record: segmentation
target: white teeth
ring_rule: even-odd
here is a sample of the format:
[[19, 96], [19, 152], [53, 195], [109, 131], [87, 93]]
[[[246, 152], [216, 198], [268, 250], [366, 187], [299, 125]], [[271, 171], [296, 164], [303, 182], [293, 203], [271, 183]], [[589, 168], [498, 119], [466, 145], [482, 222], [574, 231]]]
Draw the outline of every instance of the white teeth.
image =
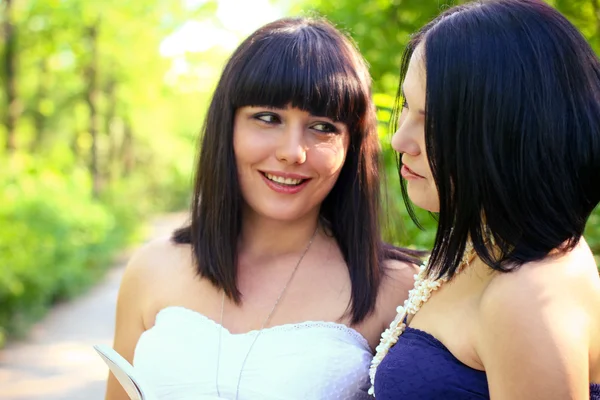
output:
[[292, 185], [297, 185], [301, 183], [303, 179], [298, 179], [286, 178], [278, 176], [273, 175], [265, 172], [265, 176], [270, 180], [281, 184]]

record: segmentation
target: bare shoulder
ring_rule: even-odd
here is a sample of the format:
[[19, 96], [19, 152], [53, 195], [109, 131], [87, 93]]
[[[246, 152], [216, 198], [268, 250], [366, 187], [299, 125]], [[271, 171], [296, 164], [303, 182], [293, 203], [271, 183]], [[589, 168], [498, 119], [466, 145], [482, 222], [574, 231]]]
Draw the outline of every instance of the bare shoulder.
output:
[[191, 251], [191, 247], [186, 244], [178, 244], [174, 242], [170, 236], [162, 236], [146, 243], [135, 252], [132, 259], [144, 260], [151, 265], [159, 264], [166, 259], [188, 257]]
[[514, 306], [521, 305], [520, 310], [527, 312], [529, 306], [535, 311], [555, 302], [585, 310], [599, 309], [591, 306], [598, 305], [600, 301], [600, 280], [594, 258], [583, 238], [579, 245], [569, 253], [558, 256], [550, 256], [542, 260], [526, 264], [514, 272], [506, 273], [499, 273], [493, 278], [483, 294], [481, 302], [482, 312], [493, 310], [497, 307], [505, 307], [509, 304]]
[[187, 245], [177, 244], [172, 241], [170, 237], [160, 237], [145, 244], [135, 251], [127, 265], [122, 279], [119, 296], [123, 298], [137, 299], [143, 309], [147, 308], [149, 302], [158, 300], [163, 290], [169, 287], [168, 283], [185, 273], [190, 274], [193, 267], [191, 247]]
[[176, 268], [183, 268], [190, 265], [192, 261], [192, 251], [189, 245], [175, 243], [170, 237], [165, 236], [150, 241], [139, 248], [132, 256], [127, 266], [126, 272], [139, 278], [160, 275], [164, 273], [172, 272]]
[[[583, 393], [587, 388], [589, 357], [593, 352], [593, 338], [598, 325], [595, 311], [600, 305], [600, 283], [593, 256], [583, 241], [571, 252], [558, 256], [550, 256], [543, 260], [526, 264], [514, 272], [506, 273], [495, 273], [480, 299], [479, 324], [476, 348], [488, 376], [491, 396], [498, 398], [529, 398], [524, 395], [536, 393], [544, 398], [576, 398], [575, 393]], [[510, 387], [501, 382], [514, 382]]]

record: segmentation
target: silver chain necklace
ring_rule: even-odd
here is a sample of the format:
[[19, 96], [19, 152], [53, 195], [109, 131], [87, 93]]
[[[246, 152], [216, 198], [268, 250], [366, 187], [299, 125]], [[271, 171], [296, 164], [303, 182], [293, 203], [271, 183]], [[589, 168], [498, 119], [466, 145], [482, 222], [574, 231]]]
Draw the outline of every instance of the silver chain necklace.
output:
[[[246, 362], [253, 347], [259, 337], [269, 322], [276, 308], [294, 277], [301, 263], [311, 246], [318, 230], [318, 225], [300, 257], [285, 285], [281, 291], [273, 306], [251, 344], [241, 366], [237, 384], [235, 400], [237, 400], [239, 396], [239, 390], [243, 372]], [[218, 347], [216, 371], [216, 386], [218, 397], [221, 396], [218, 383], [221, 349], [221, 339], [223, 327], [224, 304], [225, 300], [225, 293], [223, 290], [222, 298], [220, 322], [219, 326]]]

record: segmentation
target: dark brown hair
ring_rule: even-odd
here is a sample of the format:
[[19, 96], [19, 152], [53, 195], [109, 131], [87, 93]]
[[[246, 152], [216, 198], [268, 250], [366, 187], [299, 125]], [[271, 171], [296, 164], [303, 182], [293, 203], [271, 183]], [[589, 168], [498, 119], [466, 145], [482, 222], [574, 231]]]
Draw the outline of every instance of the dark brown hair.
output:
[[361, 322], [374, 308], [378, 289], [382, 276], [382, 259], [389, 258], [415, 262], [410, 253], [382, 245], [379, 226], [380, 206], [379, 147], [374, 106], [371, 97], [371, 79], [365, 62], [352, 42], [323, 19], [287, 18], [270, 23], [256, 31], [237, 48], [226, 65], [216, 89], [205, 121], [191, 210], [191, 224], [175, 233], [175, 243], [191, 243], [199, 274], [224, 290], [228, 297], [239, 303], [241, 297], [236, 284], [237, 244], [242, 224], [241, 212], [243, 201], [239, 185], [233, 147], [233, 127], [235, 111], [244, 106], [296, 107], [316, 115], [325, 116], [347, 124], [351, 136], [347, 156], [337, 181], [321, 206], [320, 217], [327, 225], [338, 244], [348, 267], [352, 289], [350, 309], [353, 323]]

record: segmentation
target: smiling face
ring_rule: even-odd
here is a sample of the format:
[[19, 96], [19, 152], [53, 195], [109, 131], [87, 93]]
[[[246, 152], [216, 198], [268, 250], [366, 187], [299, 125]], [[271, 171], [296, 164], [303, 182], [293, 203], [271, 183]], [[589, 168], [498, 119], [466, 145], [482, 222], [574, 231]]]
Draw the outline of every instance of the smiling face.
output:
[[426, 76], [423, 57], [423, 45], [421, 44], [415, 50], [411, 58], [403, 84], [404, 102], [398, 125], [398, 129], [393, 136], [391, 144], [394, 149], [402, 154], [402, 166], [401, 175], [406, 181], [408, 194], [412, 202], [419, 207], [432, 212], [438, 212], [440, 207], [437, 188], [431, 172], [426, 151], [425, 138], [425, 113], [426, 91]]
[[241, 192], [245, 203], [252, 212], [274, 220], [291, 221], [310, 216], [317, 216], [322, 202], [334, 186], [344, 163], [349, 141], [349, 133], [346, 124], [323, 117], [318, 117], [300, 109], [288, 107], [283, 109], [245, 106], [238, 109], [235, 113], [233, 143]]

